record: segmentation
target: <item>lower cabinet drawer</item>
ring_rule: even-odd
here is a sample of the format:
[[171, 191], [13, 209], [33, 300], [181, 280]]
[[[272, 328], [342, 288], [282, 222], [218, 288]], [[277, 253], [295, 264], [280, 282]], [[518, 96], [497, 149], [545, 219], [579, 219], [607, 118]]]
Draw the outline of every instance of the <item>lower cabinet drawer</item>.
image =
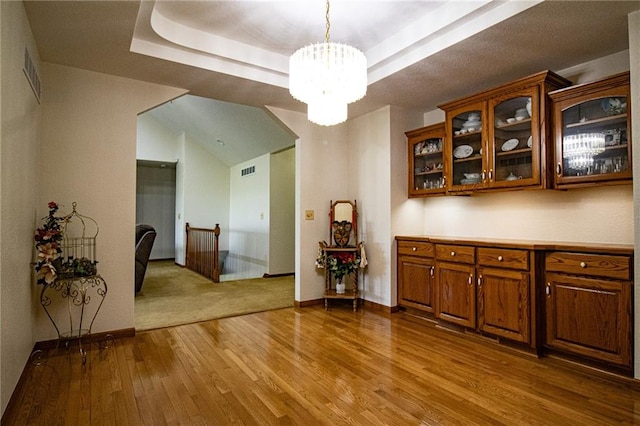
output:
[[564, 252], [551, 252], [546, 255], [546, 271], [564, 273], [577, 275], [601, 277], [605, 278], [627, 280], [631, 280], [631, 268], [632, 262], [631, 257], [627, 256], [606, 255]]
[[466, 263], [471, 264], [475, 263], [475, 247], [471, 246], [467, 246], [443, 244], [436, 244], [436, 259], [446, 261], [460, 263]]
[[477, 251], [477, 260], [479, 265], [484, 266], [489, 266], [512, 269], [525, 270], [529, 270], [529, 250], [513, 249], [489, 248], [481, 247]]
[[407, 255], [423, 257], [434, 257], [435, 252], [433, 243], [417, 241], [398, 241], [397, 244], [398, 255]]

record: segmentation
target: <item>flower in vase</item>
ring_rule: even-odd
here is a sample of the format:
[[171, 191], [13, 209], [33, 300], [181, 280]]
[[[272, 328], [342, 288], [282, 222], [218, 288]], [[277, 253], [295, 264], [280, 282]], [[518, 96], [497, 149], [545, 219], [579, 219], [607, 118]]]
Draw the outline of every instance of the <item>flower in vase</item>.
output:
[[327, 256], [327, 266], [335, 278], [339, 281], [341, 281], [343, 277], [352, 273], [358, 269], [360, 262], [359, 256], [357, 252], [348, 252], [336, 252], [332, 253]]

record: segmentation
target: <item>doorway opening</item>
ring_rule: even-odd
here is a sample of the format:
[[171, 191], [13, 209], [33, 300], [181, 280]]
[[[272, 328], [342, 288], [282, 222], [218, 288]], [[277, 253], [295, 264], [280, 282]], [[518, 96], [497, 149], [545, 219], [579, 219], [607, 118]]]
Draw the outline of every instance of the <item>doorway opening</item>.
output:
[[[212, 290], [226, 290], [231, 296], [233, 284], [244, 283], [242, 298], [236, 294], [225, 306], [236, 305], [238, 313], [247, 313], [245, 308], [265, 310], [265, 307], [251, 308], [251, 289], [256, 289], [255, 299], [263, 301], [269, 298], [261, 294], [257, 281], [263, 280], [265, 285], [271, 285], [271, 291], [265, 291], [268, 296], [282, 294], [288, 306], [293, 306], [294, 297], [295, 243], [295, 135], [264, 110], [187, 95], [138, 116], [138, 140], [137, 151], [138, 169], [136, 221], [140, 224], [145, 222], [159, 229], [145, 281], [135, 300], [136, 330], [143, 302], [156, 285], [166, 300], [157, 304], [160, 314], [183, 303], [178, 300], [182, 295], [186, 296], [184, 311], [194, 310], [198, 300], [188, 300], [197, 290], [184, 290], [187, 281], [207, 295]], [[220, 225], [219, 251], [228, 251], [220, 276], [222, 283], [200, 282], [200, 277], [188, 276], [185, 267], [185, 229], [187, 223], [192, 227], [211, 229]], [[276, 279], [289, 292], [275, 291]], [[211, 318], [229, 315], [211, 310]], [[153, 284], [158, 277], [167, 282]], [[273, 304], [274, 308], [281, 307], [282, 302]], [[217, 293], [209, 297], [224, 297]]]

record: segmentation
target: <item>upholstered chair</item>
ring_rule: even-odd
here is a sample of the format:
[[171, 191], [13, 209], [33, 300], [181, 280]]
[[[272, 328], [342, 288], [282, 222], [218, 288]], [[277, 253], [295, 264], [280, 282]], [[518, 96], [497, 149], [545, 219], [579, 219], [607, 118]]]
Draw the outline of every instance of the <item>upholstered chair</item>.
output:
[[152, 248], [156, 237], [156, 231], [151, 225], [139, 224], [136, 228], [135, 265], [135, 293], [138, 293], [142, 288], [144, 277], [146, 273], [147, 266]]

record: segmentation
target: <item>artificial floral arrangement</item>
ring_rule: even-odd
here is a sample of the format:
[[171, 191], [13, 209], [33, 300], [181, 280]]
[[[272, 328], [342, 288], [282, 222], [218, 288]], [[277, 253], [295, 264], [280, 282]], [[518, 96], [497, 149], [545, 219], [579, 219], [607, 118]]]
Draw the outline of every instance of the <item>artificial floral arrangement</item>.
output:
[[44, 218], [44, 224], [36, 230], [34, 237], [37, 256], [35, 267], [37, 284], [47, 285], [53, 283], [58, 276], [68, 278], [95, 275], [97, 272], [97, 261], [93, 261], [85, 257], [75, 259], [70, 257], [66, 260], [63, 259], [63, 252], [64, 236], [61, 224], [67, 220], [69, 216], [59, 217], [54, 216], [60, 208], [56, 202], [52, 201], [48, 203], [49, 212], [48, 216]]
[[327, 267], [332, 274], [338, 281], [342, 281], [343, 277], [357, 271], [360, 265], [360, 260], [358, 252], [335, 252], [327, 256]]
[[35, 266], [35, 270], [37, 274], [37, 284], [50, 284], [55, 280], [57, 271], [61, 269], [62, 263], [61, 252], [62, 254], [61, 242], [63, 239], [60, 223], [62, 218], [54, 216], [59, 209], [58, 204], [52, 201], [48, 203], [49, 212], [48, 216], [44, 219], [44, 225], [36, 230], [34, 238], [35, 240], [35, 246], [37, 253], [37, 260]]

